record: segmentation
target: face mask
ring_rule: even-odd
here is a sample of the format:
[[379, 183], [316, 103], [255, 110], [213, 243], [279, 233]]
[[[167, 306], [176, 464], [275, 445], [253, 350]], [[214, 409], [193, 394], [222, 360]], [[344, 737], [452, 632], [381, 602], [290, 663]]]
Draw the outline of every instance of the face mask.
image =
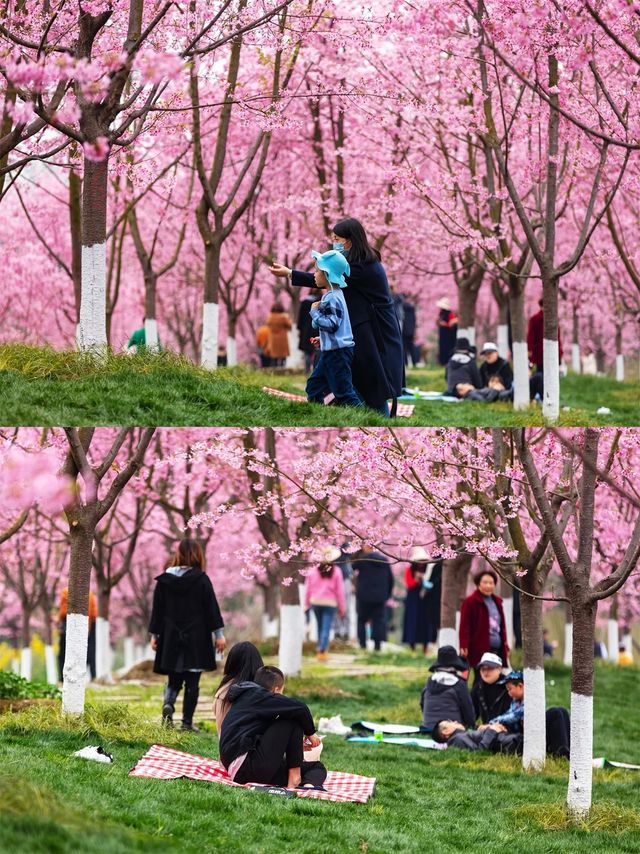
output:
[[335, 242], [332, 245], [333, 250], [346, 254], [347, 250], [345, 244], [341, 243]]

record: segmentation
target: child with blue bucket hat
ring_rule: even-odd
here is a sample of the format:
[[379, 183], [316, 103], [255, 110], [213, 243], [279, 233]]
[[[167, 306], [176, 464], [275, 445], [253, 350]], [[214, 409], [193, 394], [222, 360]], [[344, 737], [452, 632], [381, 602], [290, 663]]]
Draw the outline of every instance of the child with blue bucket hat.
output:
[[332, 392], [338, 405], [364, 406], [363, 399], [353, 386], [351, 369], [354, 350], [354, 340], [347, 305], [341, 289], [347, 286], [345, 278], [350, 272], [349, 263], [341, 252], [331, 250], [325, 253], [311, 252], [316, 262], [314, 276], [316, 287], [327, 291], [318, 302], [312, 304], [310, 314], [313, 328], [319, 330], [320, 348], [321, 354], [306, 385], [306, 391], [309, 402], [324, 403], [325, 397]]

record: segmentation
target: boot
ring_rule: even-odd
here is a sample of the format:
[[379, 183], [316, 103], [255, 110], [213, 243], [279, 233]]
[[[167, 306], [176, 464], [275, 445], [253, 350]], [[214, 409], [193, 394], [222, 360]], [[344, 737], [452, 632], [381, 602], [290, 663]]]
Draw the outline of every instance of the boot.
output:
[[185, 686], [185, 689], [183, 705], [183, 712], [182, 729], [185, 730], [195, 732], [199, 732], [199, 729], [193, 725], [193, 716], [198, 702], [199, 694], [199, 689], [196, 685], [195, 689]]
[[173, 726], [173, 715], [175, 712], [175, 702], [179, 692], [167, 685], [164, 692], [164, 698], [162, 710], [162, 723], [164, 726], [171, 727]]

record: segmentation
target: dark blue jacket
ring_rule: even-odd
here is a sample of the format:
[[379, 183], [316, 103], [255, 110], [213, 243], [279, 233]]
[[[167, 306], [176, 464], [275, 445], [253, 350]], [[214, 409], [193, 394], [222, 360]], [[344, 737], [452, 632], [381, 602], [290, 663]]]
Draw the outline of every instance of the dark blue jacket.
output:
[[[388, 399], [400, 396], [405, 382], [405, 370], [402, 337], [383, 264], [377, 261], [369, 263], [350, 263], [351, 273], [346, 278], [348, 285], [344, 292], [351, 323], [355, 345], [352, 372], [353, 383], [367, 405], [373, 408], [380, 408]], [[302, 287], [315, 287], [313, 274], [294, 270], [292, 276], [292, 285]]]
[[376, 552], [372, 552], [352, 561], [353, 570], [356, 575], [356, 592], [357, 600], [366, 604], [383, 604], [392, 596], [394, 582], [394, 577], [389, 563], [386, 557]]

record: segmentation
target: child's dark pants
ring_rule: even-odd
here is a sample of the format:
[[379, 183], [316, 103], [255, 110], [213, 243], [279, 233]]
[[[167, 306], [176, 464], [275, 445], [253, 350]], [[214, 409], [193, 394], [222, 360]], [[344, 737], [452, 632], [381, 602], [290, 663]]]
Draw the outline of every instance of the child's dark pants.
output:
[[193, 716], [198, 702], [199, 694], [199, 688], [200, 672], [183, 671], [185, 672], [173, 672], [169, 673], [167, 691], [171, 705], [173, 705], [184, 683], [185, 688], [183, 704], [183, 724], [191, 724], [193, 720]]
[[284, 719], [277, 719], [261, 737], [257, 746], [250, 750], [245, 760], [236, 773], [235, 781], [242, 784], [251, 782], [282, 786], [287, 786], [289, 769], [299, 767], [301, 771], [301, 784], [311, 784], [316, 788], [322, 787], [327, 773], [324, 765], [319, 762], [304, 762], [303, 731], [299, 723]]
[[312, 373], [307, 382], [306, 387], [307, 398], [311, 402], [324, 403], [325, 396], [330, 392], [335, 396], [337, 404], [348, 406], [364, 406], [364, 401], [353, 385], [351, 368], [353, 360], [354, 348], [350, 347], [322, 351]]

